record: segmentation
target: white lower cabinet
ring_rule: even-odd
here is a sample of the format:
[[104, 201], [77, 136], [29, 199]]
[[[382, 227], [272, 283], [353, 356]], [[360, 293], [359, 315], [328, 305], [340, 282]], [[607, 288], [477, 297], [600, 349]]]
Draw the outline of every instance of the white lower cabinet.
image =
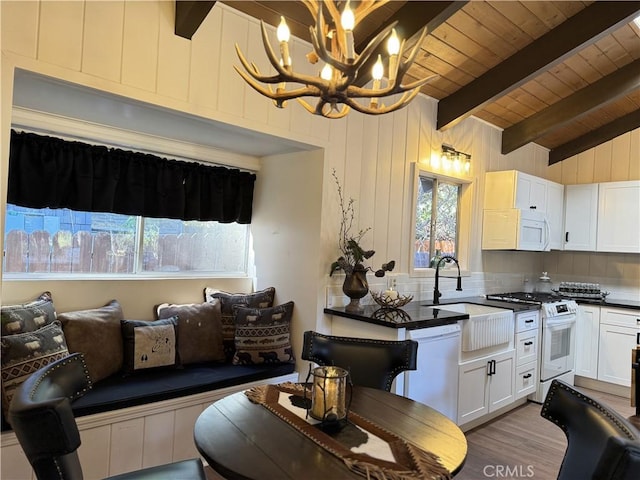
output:
[[631, 353], [640, 340], [640, 311], [601, 307], [600, 319], [598, 359], [598, 380], [604, 381], [629, 387], [631, 383]]
[[538, 380], [539, 333], [540, 317], [539, 311], [528, 311], [516, 313], [516, 340], [515, 344], [516, 348], [515, 377], [515, 400], [525, 397], [530, 394], [535, 393]]
[[532, 362], [516, 367], [515, 378], [515, 399], [519, 399], [536, 392], [538, 377], [538, 373], [537, 362]]
[[578, 311], [578, 316], [576, 324], [576, 349], [575, 374], [586, 378], [597, 379], [598, 375], [598, 362], [599, 342], [600, 320], [600, 306], [580, 305]]
[[511, 350], [496, 355], [467, 362], [460, 364], [459, 371], [458, 424], [461, 425], [481, 417], [511, 403], [515, 400], [514, 372], [515, 350]]

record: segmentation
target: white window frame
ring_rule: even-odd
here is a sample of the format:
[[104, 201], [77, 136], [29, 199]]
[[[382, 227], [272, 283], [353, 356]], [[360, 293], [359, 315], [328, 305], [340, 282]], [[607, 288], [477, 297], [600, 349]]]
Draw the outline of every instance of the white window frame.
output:
[[457, 256], [463, 276], [470, 276], [469, 266], [469, 229], [471, 214], [470, 196], [472, 183], [470, 179], [443, 174], [430, 169], [427, 165], [419, 163], [413, 163], [413, 177], [411, 223], [409, 258], [409, 273], [410, 277], [424, 277], [426, 278], [435, 276], [435, 269], [431, 268], [418, 268], [414, 267], [415, 247], [416, 223], [416, 214], [420, 177], [423, 176], [460, 185], [460, 189], [458, 203], [458, 222], [456, 238], [458, 252]]
[[[195, 144], [136, 131], [127, 130], [116, 127], [88, 122], [64, 116], [14, 106], [12, 110], [12, 129], [43, 135], [54, 136], [65, 140], [81, 142], [115, 148], [119, 148], [183, 161], [235, 168], [255, 173], [260, 169], [260, 159], [254, 156], [225, 151], [210, 146]], [[248, 226], [248, 235], [245, 272], [159, 272], [153, 271], [122, 274], [62, 273], [3, 273], [2, 278], [6, 280], [43, 279], [80, 279], [84, 278], [97, 279], [173, 279], [182, 277], [189, 278], [249, 278], [254, 275], [253, 256], [253, 242], [250, 226]], [[140, 232], [140, 245], [136, 244], [136, 248], [141, 248], [142, 232]], [[140, 254], [138, 261], [142, 262]]]

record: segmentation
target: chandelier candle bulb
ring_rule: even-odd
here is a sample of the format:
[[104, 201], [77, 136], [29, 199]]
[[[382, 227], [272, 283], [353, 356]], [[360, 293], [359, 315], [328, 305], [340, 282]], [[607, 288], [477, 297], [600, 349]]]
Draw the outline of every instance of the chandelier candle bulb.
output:
[[355, 58], [353, 30], [355, 26], [355, 17], [353, 12], [350, 7], [348, 0], [341, 16], [341, 25], [345, 32], [346, 54], [347, 61], [351, 61]]
[[[402, 80], [420, 51], [420, 46], [428, 30], [424, 27], [409, 53], [404, 52], [405, 42], [400, 42], [399, 50], [391, 62], [390, 76], [394, 79], [385, 86], [376, 89], [363, 87], [370, 79], [370, 72], [363, 68], [382, 43], [387, 41], [398, 21], [385, 26], [356, 55], [354, 41], [354, 32], [358, 24], [374, 11], [386, 4], [389, 0], [359, 2], [353, 11], [348, 3], [341, 14], [337, 5], [343, 2], [333, 0], [325, 0], [321, 2], [309, 1], [301, 2], [310, 12], [315, 22], [309, 27], [313, 51], [306, 55], [309, 62], [314, 64], [320, 60], [333, 67], [331, 75], [314, 76], [294, 72], [290, 66], [288, 39], [283, 21], [282, 34], [278, 35], [283, 64], [281, 65], [271, 45], [265, 23], [261, 21], [262, 42], [269, 61], [276, 71], [276, 75], [263, 75], [256, 64], [248, 61], [241, 52], [239, 45], [234, 46], [242, 67], [234, 66], [235, 70], [254, 90], [275, 101], [277, 106], [283, 106], [285, 101], [294, 99], [310, 113], [333, 119], [343, 118], [352, 109], [364, 114], [379, 115], [393, 112], [408, 105], [418, 94], [421, 87], [436, 75], [421, 79], [403, 85]], [[278, 91], [277, 85], [284, 82], [293, 87], [286, 91]], [[383, 105], [379, 98], [391, 98], [389, 105]], [[314, 107], [308, 101], [314, 98], [318, 100]], [[394, 40], [391, 51], [395, 51]]]
[[325, 64], [320, 74], [321, 78], [327, 81], [331, 80], [333, 75], [333, 71], [332, 67], [328, 64]]
[[400, 42], [395, 29], [394, 27], [387, 43], [387, 48], [389, 55], [389, 83], [391, 84], [395, 82], [396, 75], [397, 71], [397, 58], [400, 48]]
[[[375, 91], [380, 89], [380, 83], [384, 73], [383, 68], [382, 60], [381, 59], [381, 55], [378, 55], [378, 58], [372, 69], [373, 86], [373, 90]], [[370, 102], [371, 108], [376, 108], [378, 104], [378, 97], [372, 97]]]
[[288, 42], [290, 38], [290, 30], [283, 16], [281, 16], [281, 21], [278, 27], [276, 32], [278, 40], [280, 43], [281, 61], [281, 65], [286, 68], [290, 66], [290, 58], [289, 53]]

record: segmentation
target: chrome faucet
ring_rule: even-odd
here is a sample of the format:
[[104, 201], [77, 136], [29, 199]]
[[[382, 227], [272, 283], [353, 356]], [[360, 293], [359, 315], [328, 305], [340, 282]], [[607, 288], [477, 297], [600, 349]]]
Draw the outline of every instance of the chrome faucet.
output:
[[[442, 256], [436, 264], [435, 281], [433, 300], [433, 305], [439, 305], [439, 298], [443, 295], [439, 290], [439, 270], [441, 265], [443, 261], [446, 263], [450, 263], [452, 262], [456, 264], [458, 270], [456, 291], [462, 291], [460, 267], [457, 259], [452, 256]], [[451, 277], [443, 276], [443, 278], [454, 278], [456, 277]]]

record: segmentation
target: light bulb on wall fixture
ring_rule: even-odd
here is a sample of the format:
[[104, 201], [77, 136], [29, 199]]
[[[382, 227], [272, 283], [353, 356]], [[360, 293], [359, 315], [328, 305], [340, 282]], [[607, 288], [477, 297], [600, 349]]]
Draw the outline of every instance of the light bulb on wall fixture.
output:
[[470, 171], [470, 165], [471, 155], [457, 150], [450, 145], [442, 144], [441, 162], [444, 170], [453, 169], [457, 174], [462, 172], [469, 173]]

